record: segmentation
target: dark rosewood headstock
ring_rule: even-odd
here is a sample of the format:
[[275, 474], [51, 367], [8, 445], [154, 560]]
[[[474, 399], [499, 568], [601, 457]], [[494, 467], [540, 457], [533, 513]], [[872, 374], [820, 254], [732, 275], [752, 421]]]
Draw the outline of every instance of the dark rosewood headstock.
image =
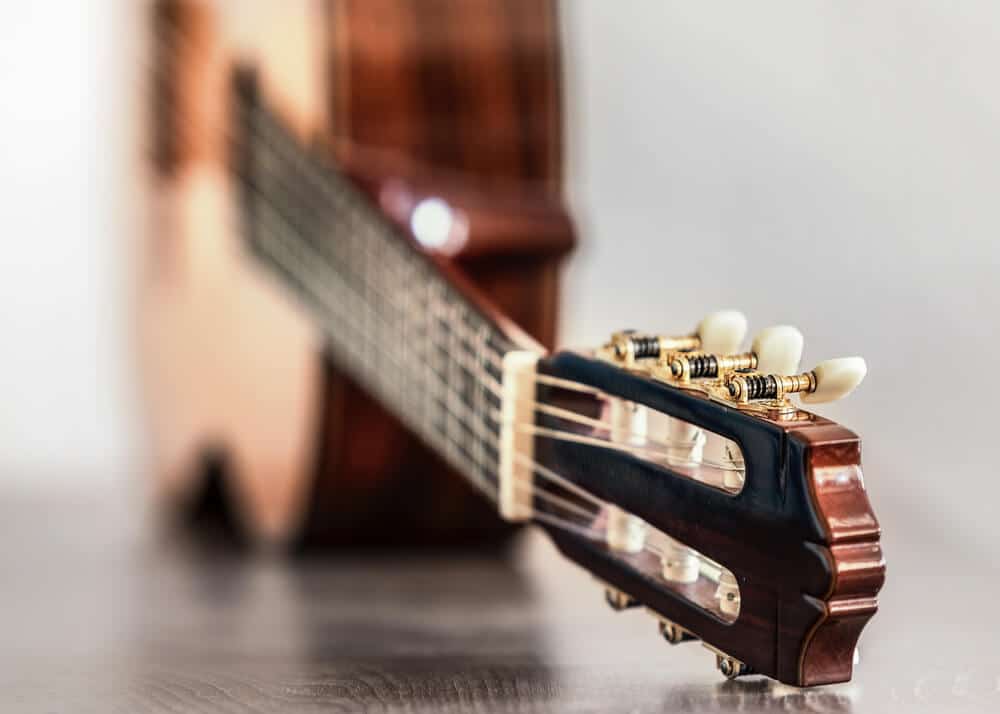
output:
[[[598, 514], [588, 522], [584, 500], [568, 484], [551, 484], [553, 496], [534, 500], [536, 515], [564, 554], [590, 571], [609, 587], [609, 602], [620, 607], [642, 604], [661, 619], [661, 630], [669, 641], [700, 640], [716, 652], [720, 669], [728, 676], [757, 672], [799, 687], [850, 680], [856, 643], [864, 624], [877, 611], [876, 595], [885, 579], [879, 526], [865, 493], [860, 464], [860, 440], [854, 433], [826, 419], [798, 409], [742, 408], [705, 389], [693, 389], [656, 377], [656, 370], [642, 370], [592, 355], [563, 352], [539, 361], [536, 402], [553, 407], [535, 415], [534, 461], [608, 506], [590, 509]], [[645, 531], [631, 542], [628, 527]], [[587, 417], [566, 420], [564, 412]], [[617, 539], [609, 530], [624, 527]]]

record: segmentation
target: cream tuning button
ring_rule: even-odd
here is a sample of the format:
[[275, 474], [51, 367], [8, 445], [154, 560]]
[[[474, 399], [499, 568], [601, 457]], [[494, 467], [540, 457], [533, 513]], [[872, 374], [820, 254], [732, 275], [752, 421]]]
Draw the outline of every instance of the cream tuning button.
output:
[[697, 334], [700, 339], [699, 352], [719, 354], [732, 354], [737, 352], [746, 334], [747, 328], [747, 321], [742, 312], [731, 310], [725, 310], [712, 313], [705, 317], [698, 326]]
[[797, 328], [787, 325], [779, 325], [766, 328], [758, 333], [753, 342], [751, 352], [756, 355], [757, 361], [756, 371], [765, 374], [790, 375], [794, 374], [798, 371], [804, 342], [802, 334]]
[[821, 403], [833, 401], [843, 398], [853, 391], [865, 379], [867, 368], [864, 358], [855, 356], [827, 360], [817, 365], [812, 371], [815, 378], [815, 390], [801, 393], [801, 402], [806, 403]]

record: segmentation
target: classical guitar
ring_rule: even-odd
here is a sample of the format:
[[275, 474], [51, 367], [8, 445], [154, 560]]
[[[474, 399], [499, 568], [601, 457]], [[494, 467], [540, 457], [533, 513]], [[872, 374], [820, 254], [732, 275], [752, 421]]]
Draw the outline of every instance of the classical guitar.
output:
[[734, 310], [711, 313], [693, 330], [674, 335], [621, 331], [593, 350], [553, 351], [559, 263], [575, 239], [560, 197], [560, 88], [555, 7], [542, 0], [345, 0], [323, 3], [223, 3], [166, 0], [154, 4], [154, 179], [157, 219], [145, 248], [142, 339], [158, 495], [174, 512], [217, 504], [254, 540], [334, 543], [453, 542], [502, 538], [517, 524], [532, 522], [545, 529], [563, 554], [595, 575], [613, 608], [645, 607], [669, 643], [702, 642], [727, 678], [756, 672], [799, 687], [849, 680], [859, 632], [874, 612], [884, 573], [877, 522], [865, 494], [857, 435], [795, 405], [843, 398], [866, 376], [863, 359], [841, 358], [801, 371], [802, 334], [790, 326], [768, 327], [743, 351], [747, 320]]

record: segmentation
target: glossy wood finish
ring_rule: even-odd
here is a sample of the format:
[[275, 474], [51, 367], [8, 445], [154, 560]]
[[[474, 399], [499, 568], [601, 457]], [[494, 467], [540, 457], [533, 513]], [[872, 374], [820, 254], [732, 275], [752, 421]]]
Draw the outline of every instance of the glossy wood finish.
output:
[[[860, 450], [857, 435], [831, 422], [803, 411], [784, 421], [767, 419], [718, 404], [696, 393], [676, 389], [583, 356], [561, 353], [544, 361], [541, 371], [560, 378], [578, 381], [684, 420], [738, 442], [748, 467], [744, 490], [734, 496], [625, 453], [577, 443], [536, 438], [536, 458], [589, 491], [620, 506], [734, 572], [741, 589], [741, 611], [736, 623], [728, 624], [680, 596], [662, 580], [623, 566], [621, 558], [602, 544], [547, 527], [562, 551], [591, 571], [715, 647], [747, 663], [753, 670], [787, 683], [804, 686], [849, 680], [857, 636], [876, 608], [876, 596], [884, 580], [885, 566], [880, 547], [880, 530], [860, 480]], [[542, 386], [539, 398], [567, 408], [580, 409], [580, 394]]]
[[[344, 0], [330, 4], [331, 149], [339, 162], [406, 231], [411, 208], [420, 197], [443, 196], [469, 220], [469, 238], [459, 250], [435, 256], [442, 268], [460, 282], [468, 279], [491, 304], [490, 309], [549, 347], [554, 344], [559, 262], [573, 244], [572, 227], [560, 200], [561, 142], [557, 31], [553, 3], [530, 0], [449, 0], [426, 3], [415, 0]], [[319, 441], [323, 446], [308, 533], [311, 542], [391, 542], [397, 540], [452, 542], [504, 533], [509, 530], [462, 479], [416, 441], [397, 420], [328, 362], [326, 368], [323, 424]]]
[[861, 469], [860, 439], [849, 430], [820, 418], [803, 425], [796, 424], [785, 433], [804, 445], [806, 478], [811, 488], [812, 501], [825, 531], [824, 545], [828, 548], [833, 576], [829, 591], [824, 598], [826, 611], [811, 633], [802, 655], [799, 674], [804, 685], [850, 680], [852, 671], [848, 654], [853, 652], [862, 630], [877, 609], [876, 595], [884, 583], [886, 567], [880, 543], [881, 531], [865, 492]]

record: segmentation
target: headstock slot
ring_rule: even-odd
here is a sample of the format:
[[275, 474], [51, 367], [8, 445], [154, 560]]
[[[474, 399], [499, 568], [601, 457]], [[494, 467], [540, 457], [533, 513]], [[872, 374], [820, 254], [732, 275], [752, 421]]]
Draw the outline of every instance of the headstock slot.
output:
[[[616, 557], [645, 578], [671, 590], [678, 596], [723, 623], [730, 624], [736, 621], [739, 615], [741, 596], [739, 585], [732, 571], [701, 553], [655, 528], [648, 528], [645, 547], [640, 553], [612, 553], [613, 548], [608, 550], [609, 557]], [[668, 577], [663, 557], [668, 553], [681, 563]]]
[[742, 452], [737, 443], [721, 435], [628, 400], [601, 393], [594, 395], [594, 404], [573, 408], [560, 407], [547, 403], [544, 397], [534, 403], [533, 410], [543, 417], [532, 431], [538, 438], [574, 441], [629, 453], [640, 459], [663, 465], [678, 474], [733, 495], [741, 492], [745, 479], [745, 465]]

